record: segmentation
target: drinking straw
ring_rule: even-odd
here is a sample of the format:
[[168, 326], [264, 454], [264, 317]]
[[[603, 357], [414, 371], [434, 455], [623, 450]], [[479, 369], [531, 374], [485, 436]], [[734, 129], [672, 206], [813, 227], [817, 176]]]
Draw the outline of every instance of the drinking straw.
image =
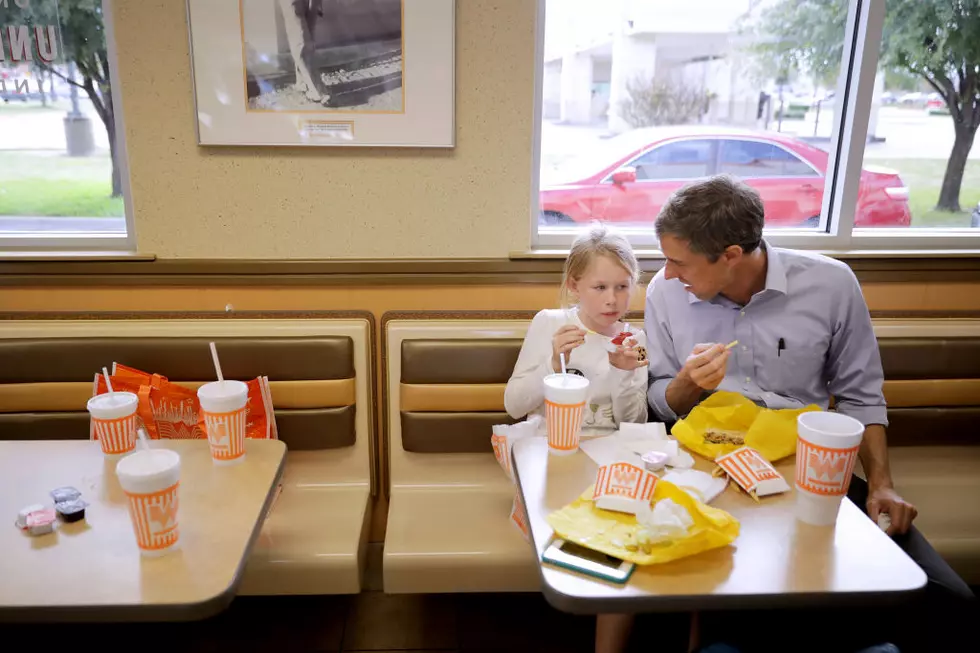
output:
[[210, 342], [210, 349], [216, 374], [219, 382], [223, 382], [223, 376], [215, 344], [214, 342]]

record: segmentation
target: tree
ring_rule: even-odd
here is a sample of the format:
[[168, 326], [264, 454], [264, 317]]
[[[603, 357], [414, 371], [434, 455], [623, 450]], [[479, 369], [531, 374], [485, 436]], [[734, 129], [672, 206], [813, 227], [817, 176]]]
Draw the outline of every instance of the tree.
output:
[[34, 26], [57, 25], [60, 33], [59, 57], [62, 63], [74, 62], [82, 81], [70, 78], [54, 65], [57, 61], [49, 64], [35, 58], [33, 62], [53, 75], [85, 91], [107, 132], [112, 164], [112, 197], [122, 196], [121, 175], [117, 157], [117, 142], [112, 100], [108, 57], [101, 0], [71, 0], [67, 2], [55, 0], [31, 0], [24, 8], [19, 7], [11, 0], [4, 9], [4, 4], [0, 2], [0, 25], [30, 25], [33, 33]]
[[[980, 121], [980, 0], [887, 0], [881, 62], [884, 69], [900, 69], [923, 79], [945, 99], [954, 123], [955, 139], [948, 161], [936, 209], [960, 212], [959, 195], [966, 164]], [[763, 60], [778, 61], [819, 78], [837, 74], [841, 62], [847, 10], [847, 0], [782, 0], [762, 11], [753, 28], [759, 43], [751, 48]]]
[[960, 212], [959, 196], [965, 169], [980, 121], [980, 0], [888, 0], [883, 57], [886, 64], [902, 68], [920, 76], [944, 98], [954, 124], [955, 140], [947, 165], [936, 209]]
[[634, 128], [639, 128], [657, 125], [670, 125], [687, 124], [698, 119], [707, 111], [711, 96], [705, 90], [677, 83], [664, 82], [638, 77], [627, 82], [626, 87], [627, 96], [620, 104], [620, 113], [624, 121]]

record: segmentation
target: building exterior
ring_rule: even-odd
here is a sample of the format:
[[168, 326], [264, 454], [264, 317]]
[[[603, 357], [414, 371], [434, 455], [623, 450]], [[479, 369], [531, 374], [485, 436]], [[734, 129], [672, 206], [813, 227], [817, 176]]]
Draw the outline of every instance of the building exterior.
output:
[[756, 126], [759, 93], [763, 86], [752, 77], [744, 47], [746, 40], [739, 28], [750, 12], [765, 4], [765, 0], [548, 0], [545, 41], [543, 80], [544, 118], [571, 124], [606, 124], [614, 132], [629, 129], [618, 110], [627, 95], [627, 84], [632, 80], [653, 80], [703, 89], [710, 95], [701, 122]]

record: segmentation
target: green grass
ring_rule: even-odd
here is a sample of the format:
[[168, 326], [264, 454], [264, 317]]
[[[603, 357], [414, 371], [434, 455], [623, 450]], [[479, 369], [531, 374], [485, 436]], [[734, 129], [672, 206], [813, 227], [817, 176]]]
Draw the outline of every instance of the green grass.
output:
[[111, 198], [111, 162], [107, 154], [74, 159], [62, 154], [46, 152], [0, 151], [0, 215], [86, 217], [108, 217], [124, 215], [123, 198]]
[[960, 193], [960, 204], [963, 211], [956, 213], [935, 210], [946, 166], [946, 159], [906, 159], [866, 159], [865, 164], [885, 166], [899, 171], [902, 179], [910, 190], [909, 202], [912, 215], [912, 226], [918, 228], [942, 228], [969, 227], [972, 211], [980, 201], [980, 161], [971, 159], [967, 164]]

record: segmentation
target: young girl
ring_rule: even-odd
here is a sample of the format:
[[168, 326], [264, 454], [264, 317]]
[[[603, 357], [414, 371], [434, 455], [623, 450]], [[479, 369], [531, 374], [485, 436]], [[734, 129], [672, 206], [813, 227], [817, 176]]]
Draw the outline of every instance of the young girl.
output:
[[606, 348], [626, 327], [622, 321], [638, 279], [639, 265], [626, 238], [598, 224], [575, 240], [565, 264], [561, 290], [562, 309], [543, 309], [534, 318], [529, 328], [513, 373], [506, 386], [504, 401], [507, 412], [516, 420], [534, 413], [544, 416], [543, 378], [561, 370], [560, 354], [564, 354], [568, 372], [585, 376], [590, 382], [582, 429], [585, 434], [614, 431], [621, 422], [647, 422], [647, 362], [644, 348], [646, 341], [640, 324], [630, 326], [631, 335], [611, 351]]
[[[642, 423], [647, 421], [648, 362], [645, 353], [646, 337], [639, 325], [628, 328], [633, 333], [611, 352], [606, 347], [626, 328], [622, 320], [639, 277], [639, 266], [631, 247], [624, 237], [597, 224], [575, 240], [565, 264], [561, 290], [561, 309], [544, 309], [535, 316], [529, 328], [513, 373], [505, 389], [505, 409], [516, 420], [533, 413], [544, 415], [543, 377], [561, 370], [560, 354], [564, 353], [568, 372], [585, 376], [590, 382], [582, 433], [607, 433], [617, 429], [622, 422]], [[631, 615], [598, 615], [595, 646], [596, 653], [616, 653], [625, 650], [633, 622]]]

